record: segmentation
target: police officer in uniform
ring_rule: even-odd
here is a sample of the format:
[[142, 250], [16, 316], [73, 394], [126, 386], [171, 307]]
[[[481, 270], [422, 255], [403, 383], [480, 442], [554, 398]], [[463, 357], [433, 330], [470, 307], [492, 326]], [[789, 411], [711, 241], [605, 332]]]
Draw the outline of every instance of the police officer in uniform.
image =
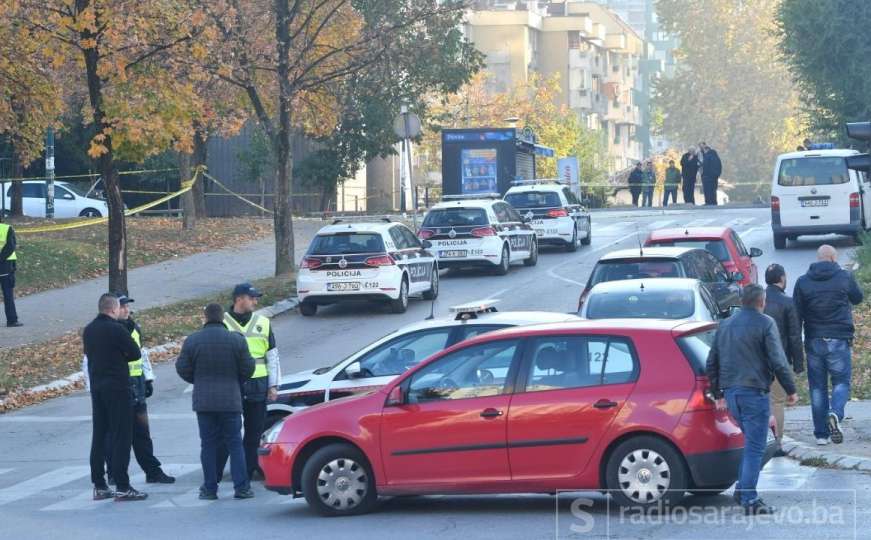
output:
[[23, 325], [18, 319], [14, 298], [15, 275], [17, 256], [15, 251], [16, 247], [16, 238], [14, 230], [10, 225], [4, 223], [0, 223], [0, 288], [2, 292], [6, 321], [8, 327], [19, 327]]
[[[251, 355], [255, 361], [255, 369], [251, 378], [243, 382], [243, 445], [249, 477], [253, 480], [263, 478], [258, 465], [257, 449], [265, 426], [267, 401], [274, 401], [277, 396], [277, 386], [280, 379], [280, 365], [279, 356], [269, 319], [265, 316], [254, 313], [262, 293], [249, 283], [242, 283], [233, 288], [233, 306], [225, 312], [224, 324], [231, 331], [240, 333], [246, 340]], [[218, 451], [217, 461], [218, 481], [221, 479], [228, 457], [227, 449], [221, 445]]]
[[[116, 294], [120, 307], [117, 320], [130, 332], [132, 338], [141, 351], [141, 358], [135, 361], [128, 362], [130, 397], [133, 407], [132, 446], [137, 462], [146, 474], [146, 483], [171, 484], [175, 482], [175, 478], [166, 474], [162, 469], [160, 461], [154, 456], [153, 444], [150, 433], [146, 399], [153, 394], [154, 372], [146, 351], [141, 348], [141, 328], [130, 315], [131, 311], [129, 304], [135, 300], [122, 294]], [[86, 377], [86, 385], [88, 385], [87, 374], [87, 355], [83, 359], [83, 371]], [[111, 453], [106, 451], [107, 470], [111, 471]], [[108, 484], [114, 484], [114, 479], [110, 474], [108, 478]], [[107, 447], [111, 438], [107, 437]]]

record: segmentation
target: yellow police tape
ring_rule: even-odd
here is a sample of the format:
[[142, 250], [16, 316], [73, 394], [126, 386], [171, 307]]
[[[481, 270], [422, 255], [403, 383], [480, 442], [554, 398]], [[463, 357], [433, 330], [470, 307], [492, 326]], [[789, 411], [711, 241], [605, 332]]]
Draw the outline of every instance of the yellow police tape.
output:
[[214, 182], [225, 191], [246, 203], [262, 211], [270, 214], [274, 214], [274, 212], [258, 204], [231, 190], [213, 176], [205, 172], [203, 172], [204, 177]]
[[[119, 176], [164, 172], [171, 172], [179, 170], [175, 168], [166, 168], [164, 169], [147, 169], [127, 171], [122, 171], [118, 173]], [[20, 182], [38, 180], [49, 180], [49, 176], [34, 176], [30, 177], [0, 178], [0, 183], [11, 182]], [[78, 179], [100, 177], [100, 173], [87, 173], [89, 174], [66, 175], [57, 175], [52, 178], [55, 180]]]
[[[85, 227], [107, 222], [108, 216], [105, 217], [91, 218], [59, 224], [38, 227], [20, 228], [15, 229], [16, 234], [29, 234], [49, 232]], [[152, 208], [179, 196], [191, 190], [198, 177], [204, 173], [204, 167], [197, 167], [191, 179], [182, 182], [180, 190], [168, 194], [153, 201], [125, 211], [125, 216], [130, 216]]]

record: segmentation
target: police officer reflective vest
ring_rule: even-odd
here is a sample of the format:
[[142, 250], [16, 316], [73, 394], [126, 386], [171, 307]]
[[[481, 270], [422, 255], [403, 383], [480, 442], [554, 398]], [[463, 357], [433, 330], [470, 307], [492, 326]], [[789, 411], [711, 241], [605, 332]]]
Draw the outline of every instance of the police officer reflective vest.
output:
[[245, 326], [240, 325], [227, 311], [224, 318], [224, 324], [230, 330], [241, 334], [246, 340], [251, 355], [255, 361], [255, 369], [251, 377], [252, 379], [256, 378], [267, 377], [268, 373], [266, 362], [266, 355], [269, 348], [270, 320], [266, 317], [256, 314], [252, 314], [251, 318]]
[[[5, 246], [10, 228], [11, 228], [8, 224], [0, 223], [0, 251]], [[14, 251], [6, 260], [17, 260], [17, 255]]]
[[[129, 377], [139, 377], [143, 375], [143, 362], [141, 358], [132, 362], [128, 362], [129, 372]], [[134, 328], [131, 332], [131, 336], [138, 346], [141, 348], [141, 337], [139, 332], [137, 328]]]

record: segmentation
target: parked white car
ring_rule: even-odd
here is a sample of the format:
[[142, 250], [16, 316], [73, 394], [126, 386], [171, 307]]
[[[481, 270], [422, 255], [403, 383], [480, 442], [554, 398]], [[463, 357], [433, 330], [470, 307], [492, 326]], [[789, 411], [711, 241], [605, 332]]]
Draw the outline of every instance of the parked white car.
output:
[[[108, 207], [106, 201], [91, 196], [78, 186], [67, 182], [55, 182], [54, 187], [55, 219], [82, 217], [103, 217], [108, 215]], [[25, 216], [34, 217], [45, 217], [46, 191], [46, 182], [34, 180], [22, 182], [22, 194], [23, 212]], [[11, 183], [4, 183], [4, 208], [7, 213], [11, 207]]]

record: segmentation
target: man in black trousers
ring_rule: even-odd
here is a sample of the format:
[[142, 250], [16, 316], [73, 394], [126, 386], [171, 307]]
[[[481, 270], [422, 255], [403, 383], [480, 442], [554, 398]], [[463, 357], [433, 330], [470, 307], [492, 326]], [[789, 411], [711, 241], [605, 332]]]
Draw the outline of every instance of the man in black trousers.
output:
[[6, 322], [8, 327], [19, 327], [23, 325], [18, 319], [14, 298], [15, 274], [17, 257], [16, 252], [16, 238], [14, 230], [10, 225], [0, 222], [0, 289], [2, 292]]
[[[135, 362], [141, 358], [140, 348], [125, 327], [118, 322], [120, 303], [116, 295], [106, 293], [99, 298], [99, 315], [85, 327], [82, 337], [85, 354], [88, 358], [88, 374], [90, 379], [93, 423], [90, 457], [91, 477], [94, 487], [94, 501], [114, 497], [116, 501], [135, 501], [147, 499], [147, 495], [131, 487], [127, 471], [129, 463], [132, 440], [133, 406], [129, 386], [129, 362]], [[111, 441], [111, 473], [116, 483], [116, 491], [110, 490], [105, 479], [105, 440], [108, 433]]]

